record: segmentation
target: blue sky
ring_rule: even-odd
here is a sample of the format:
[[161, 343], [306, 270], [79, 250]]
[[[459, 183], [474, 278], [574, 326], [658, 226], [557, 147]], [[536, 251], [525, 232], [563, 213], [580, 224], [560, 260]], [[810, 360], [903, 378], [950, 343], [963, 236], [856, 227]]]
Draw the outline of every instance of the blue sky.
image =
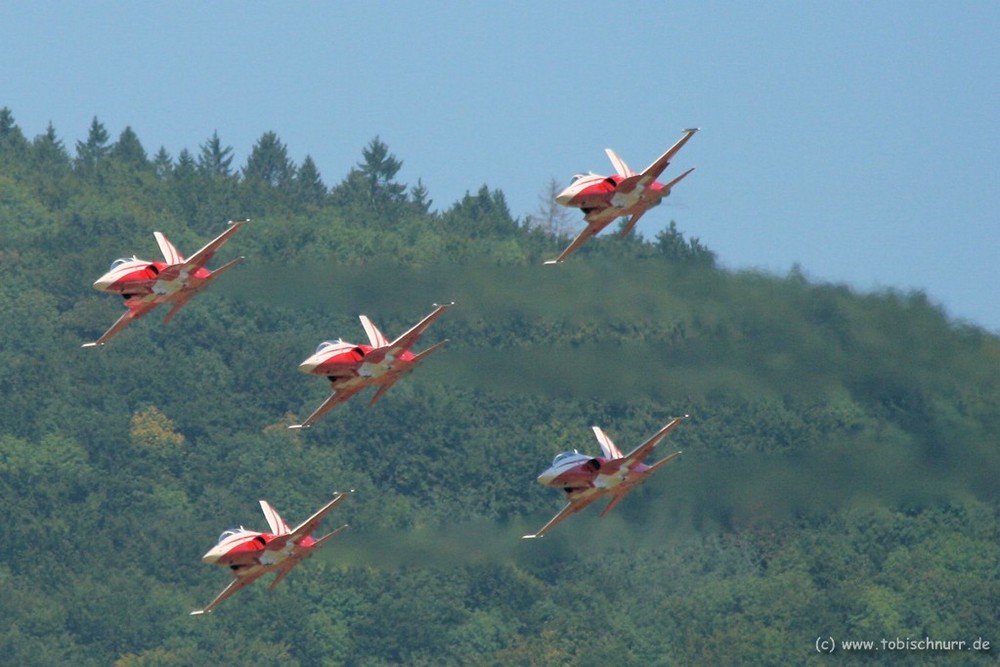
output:
[[691, 165], [698, 169], [637, 227], [648, 238], [673, 219], [687, 236], [701, 239], [728, 269], [759, 269], [784, 276], [796, 262], [812, 280], [849, 284], [858, 289], [923, 289], [952, 316], [1000, 332], [1000, 2], [604, 2], [161, 2], [31, 2], [6, 6], [0, 17], [0, 106], [8, 106], [29, 139], [52, 124], [71, 152], [96, 115], [113, 137], [131, 125], [150, 154], [163, 145], [174, 157], [185, 147], [194, 152], [216, 131], [241, 164], [264, 131], [276, 131], [296, 163], [311, 154], [328, 186], [338, 183], [361, 158], [361, 149], [377, 134], [404, 165], [397, 179], [410, 185], [421, 179], [438, 209], [485, 185], [504, 192], [515, 217], [533, 213], [550, 178], [564, 185], [577, 171], [611, 172], [602, 149], [612, 147], [636, 169], [650, 163], [692, 125], [704, 129], [679, 154], [665, 178]]

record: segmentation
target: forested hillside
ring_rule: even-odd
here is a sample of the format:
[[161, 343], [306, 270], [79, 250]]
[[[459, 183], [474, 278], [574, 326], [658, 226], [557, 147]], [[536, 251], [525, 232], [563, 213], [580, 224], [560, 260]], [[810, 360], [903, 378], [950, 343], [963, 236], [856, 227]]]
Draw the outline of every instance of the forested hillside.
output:
[[[785, 276], [723, 270], [680, 220], [653, 239], [599, 237], [561, 266], [542, 266], [568, 243], [544, 215], [514, 219], [497, 184], [470, 183], [462, 200], [442, 205], [422, 185], [397, 182], [401, 162], [378, 137], [359, 149], [358, 166], [329, 185], [309, 157], [295, 165], [277, 134], [264, 132], [241, 166], [217, 133], [180, 155], [149, 151], [129, 127], [114, 138], [96, 117], [86, 138], [69, 148], [56, 130], [26, 138], [9, 109], [0, 110], [0, 496], [8, 519], [0, 524], [0, 650], [5, 665], [648, 665], [797, 664], [838, 659], [817, 655], [817, 638], [1000, 641], [1000, 448], [1000, 340], [975, 326], [952, 321], [922, 293], [859, 293], [845, 286], [813, 283], [796, 269]], [[357, 315], [366, 314], [393, 338], [444, 300], [457, 303], [426, 333], [417, 350], [447, 337], [451, 342], [371, 408], [366, 393], [337, 408], [306, 432], [287, 430], [328, 395], [327, 383], [296, 369], [323, 339], [365, 340]], [[190, 254], [239, 217], [251, 219], [211, 264], [248, 257], [164, 326], [165, 307], [131, 325], [100, 349], [83, 349], [122, 314], [121, 302], [90, 287], [118, 256], [158, 257], [154, 229]], [[570, 519], [542, 540], [520, 541], [563, 507], [559, 494], [534, 482], [556, 453], [569, 449], [599, 452], [589, 427], [599, 424], [626, 452], [682, 413], [691, 415], [656, 453], [685, 452], [602, 520], [596, 506]], [[263, 579], [204, 617], [189, 617], [229, 583], [228, 571], [199, 562], [225, 527], [265, 528], [256, 500], [268, 499], [293, 525], [348, 488], [356, 490], [325, 522], [352, 526], [270, 593]], [[844, 660], [916, 664], [954, 661], [951, 651], [882, 649]], [[995, 651], [964, 651], [961, 662], [993, 662]]]

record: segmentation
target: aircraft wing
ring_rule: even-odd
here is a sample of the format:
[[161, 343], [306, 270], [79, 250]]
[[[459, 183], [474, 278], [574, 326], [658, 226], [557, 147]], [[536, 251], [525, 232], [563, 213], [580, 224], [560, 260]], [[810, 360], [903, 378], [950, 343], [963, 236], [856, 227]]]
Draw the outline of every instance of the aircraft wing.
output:
[[555, 526], [574, 514], [584, 509], [601, 497], [603, 497], [603, 494], [595, 494], [586, 497], [580, 500], [572, 500], [546, 524], [541, 529], [535, 533], [522, 536], [522, 539], [530, 539], [541, 538]]
[[655, 181], [666, 168], [675, 154], [690, 140], [698, 130], [698, 128], [692, 128], [684, 131], [684, 136], [640, 174], [637, 183], [645, 186]]
[[363, 389], [368, 384], [364, 383], [360, 383], [346, 388], [335, 388], [333, 393], [305, 420], [301, 424], [297, 424], [289, 426], [290, 429], [297, 429], [308, 428], [316, 421], [333, 408], [344, 402]]
[[574, 252], [584, 243], [598, 232], [604, 225], [599, 226], [591, 224], [588, 225], [556, 259], [548, 260], [544, 264], [558, 264], [565, 260], [568, 256]]
[[131, 305], [126, 301], [127, 310], [100, 338], [93, 342], [83, 344], [82, 348], [102, 346], [106, 341], [119, 332], [134, 320], [141, 318], [155, 308], [157, 304], [153, 302], [140, 302], [136, 300], [136, 305]]
[[[287, 539], [296, 545], [303, 538], [312, 534], [326, 515], [344, 499], [352, 491], [337, 493], [334, 498], [330, 501], [302, 523], [292, 530]], [[334, 533], [323, 538], [324, 541], [339, 531], [335, 531]], [[270, 544], [275, 544], [275, 540]]]
[[183, 265], [184, 269], [189, 271], [194, 269], [203, 267], [214, 255], [221, 246], [241, 227], [249, 220], [241, 220], [239, 221], [231, 222], [226, 230], [213, 240], [200, 249], [185, 261]]
[[417, 324], [389, 344], [385, 354], [397, 357], [402, 353], [410, 349], [417, 341], [430, 324], [455, 303], [447, 303], [449, 304], [437, 305], [434, 310]]
[[266, 572], [266, 570], [262, 570], [257, 573], [236, 578], [212, 601], [204, 608], [192, 611], [189, 615], [201, 615], [211, 613], [214, 609], [217, 606], [237, 592], [252, 583]]
[[[644, 443], [637, 447], [624, 457], [624, 465], [630, 466], [636, 463], [640, 463], [647, 457], [648, 457], [655, 447], [686, 418], [686, 416], [673, 419]], [[657, 465], [662, 462], [658, 462]]]

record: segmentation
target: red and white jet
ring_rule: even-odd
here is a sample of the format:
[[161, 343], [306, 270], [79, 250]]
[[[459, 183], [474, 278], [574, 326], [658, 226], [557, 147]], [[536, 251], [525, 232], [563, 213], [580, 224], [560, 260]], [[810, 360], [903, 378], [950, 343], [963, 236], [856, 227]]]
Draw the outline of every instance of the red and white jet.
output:
[[153, 232], [165, 261], [147, 261], [136, 257], [116, 259], [111, 265], [110, 270], [94, 283], [95, 288], [102, 291], [122, 295], [127, 311], [97, 340], [82, 347], [94, 347], [102, 345], [134, 320], [141, 318], [160, 304], [171, 303], [172, 307], [163, 321], [168, 323], [179, 309], [197, 293], [230, 268], [245, 258], [241, 257], [229, 262], [213, 272], [203, 267], [217, 251], [248, 220], [230, 221], [227, 229], [186, 260], [160, 231]]
[[258, 532], [240, 528], [227, 530], [220, 535], [218, 544], [202, 557], [203, 562], [229, 567], [235, 579], [205, 608], [193, 611], [190, 615], [199, 615], [209, 613], [217, 606], [235, 593], [269, 572], [278, 572], [268, 590], [273, 590], [294, 567], [313, 554], [315, 550], [346, 528], [346, 524], [318, 539], [310, 537], [327, 513], [335, 507], [347, 494], [339, 492], [332, 500], [292, 531], [288, 525], [266, 500], [259, 501], [271, 532]]
[[681, 455], [680, 450], [650, 466], [642, 462], [663, 439], [687, 417], [673, 419], [652, 437], [627, 455], [623, 455], [607, 435], [597, 426], [592, 427], [605, 457], [591, 457], [574, 450], [557, 454], [551, 466], [536, 479], [543, 485], [564, 489], [569, 502], [563, 509], [535, 534], [524, 535], [522, 540], [542, 537], [557, 524], [603, 497], [610, 495], [611, 499], [599, 516], [604, 517], [631, 491], [658, 469]]
[[411, 371], [428, 356], [442, 347], [448, 340], [442, 341], [418, 354], [413, 354], [410, 350], [428, 326], [453, 304], [436, 305], [435, 310], [401, 336], [390, 342], [364, 314], [360, 318], [371, 345], [349, 343], [340, 339], [322, 342], [313, 354], [299, 365], [299, 369], [310, 374], [326, 376], [330, 381], [333, 394], [303, 422], [289, 427], [295, 429], [308, 427], [331, 409], [370, 385], [380, 385], [369, 405], [374, 405], [388, 390], [396, 382]]
[[605, 149], [618, 175], [604, 176], [591, 173], [575, 175], [570, 185], [557, 196], [555, 201], [561, 205], [582, 209], [588, 225], [558, 257], [544, 263], [553, 264], [562, 262], [592, 236], [596, 235], [617, 218], [631, 216], [619, 235], [623, 238], [629, 233], [644, 213], [661, 202], [670, 193], [672, 188], [695, 169], [689, 169], [665, 185], [656, 180], [667, 167], [673, 157], [696, 132], [699, 128], [685, 129], [685, 134], [677, 143], [638, 175], [609, 148]]

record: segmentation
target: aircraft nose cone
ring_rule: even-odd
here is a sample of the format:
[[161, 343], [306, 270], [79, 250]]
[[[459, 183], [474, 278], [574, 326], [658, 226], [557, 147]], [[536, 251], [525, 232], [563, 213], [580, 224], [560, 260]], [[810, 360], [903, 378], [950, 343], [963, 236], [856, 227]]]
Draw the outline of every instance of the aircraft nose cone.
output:
[[537, 478], [538, 483], [544, 485], [550, 485], [555, 481], [556, 474], [553, 470], [549, 469], [539, 475]]
[[561, 205], [568, 206], [573, 197], [573, 193], [567, 189], [561, 192], [556, 196], [555, 201]]
[[111, 285], [113, 283], [113, 279], [106, 273], [93, 283], [94, 288], [102, 291], [106, 291]]
[[312, 373], [319, 364], [313, 357], [309, 358], [299, 364], [298, 369], [303, 372], [308, 373]]

